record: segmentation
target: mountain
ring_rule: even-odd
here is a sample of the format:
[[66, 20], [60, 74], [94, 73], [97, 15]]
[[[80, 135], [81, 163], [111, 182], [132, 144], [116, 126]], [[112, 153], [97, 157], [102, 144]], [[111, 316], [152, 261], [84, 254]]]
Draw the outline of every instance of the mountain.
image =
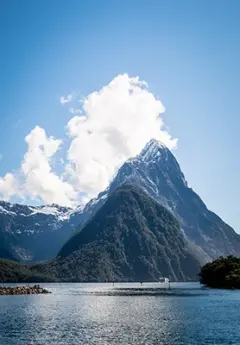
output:
[[21, 261], [41, 261], [50, 259], [56, 256], [60, 248], [68, 239], [76, 225], [74, 222], [68, 222], [71, 217], [72, 210], [68, 208], [56, 205], [35, 207], [25, 206], [27, 205], [12, 204], [5, 202], [0, 202], [0, 257], [13, 260], [13, 259]]
[[14, 261], [4, 259], [0, 259], [0, 283], [29, 282], [50, 282], [55, 281], [54, 277], [42, 274], [36, 271], [34, 267], [29, 265], [25, 265], [25, 264]]
[[15, 258], [13, 254], [12, 253], [10, 246], [7, 241], [3, 233], [0, 233], [0, 258], [6, 258], [4, 259], [14, 260]]
[[45, 274], [55, 275], [58, 279], [74, 281], [157, 281], [160, 276], [167, 276], [174, 280], [187, 280], [196, 278], [200, 265], [190, 249], [178, 222], [172, 214], [165, 208], [153, 199], [139, 187], [124, 184], [112, 193], [101, 208], [83, 228], [79, 229], [62, 248], [57, 259], [47, 265], [37, 266], [37, 270]]
[[174, 156], [168, 148], [153, 138], [144, 148], [140, 154], [124, 163], [107, 189], [99, 194], [97, 198], [92, 199], [85, 207], [79, 207], [71, 209], [55, 205], [35, 207], [0, 202], [0, 257], [32, 262], [45, 261], [54, 258], [60, 249], [73, 233], [76, 227], [83, 227], [105, 203], [110, 195], [120, 186], [125, 183], [135, 184], [144, 189], [146, 193], [167, 208], [178, 220], [186, 236], [188, 243], [200, 261], [204, 263], [220, 256], [235, 255], [240, 256], [240, 236], [214, 213], [209, 210], [201, 199], [188, 185], [177, 161]]
[[87, 218], [87, 210], [83, 217], [83, 208], [80, 206], [74, 209], [59, 206], [55, 204], [36, 207], [18, 204], [12, 204], [8, 202], [0, 201], [0, 258], [4, 258], [24, 262], [30, 262], [45, 261], [54, 258], [64, 244], [72, 234], [75, 228], [82, 222], [83, 218]]
[[140, 154], [124, 163], [113, 180], [109, 187], [96, 198], [92, 200], [86, 205], [81, 214], [78, 214], [78, 223], [84, 225], [100, 208], [104, 204], [111, 193], [124, 183], [133, 183], [138, 185], [144, 189], [146, 193], [167, 208], [178, 220], [187, 238], [198, 256], [203, 263], [221, 256], [233, 255], [240, 256], [240, 236], [218, 216], [209, 210], [199, 196], [188, 185], [177, 161], [173, 154], [165, 145], [154, 139], [152, 139], [144, 148]]

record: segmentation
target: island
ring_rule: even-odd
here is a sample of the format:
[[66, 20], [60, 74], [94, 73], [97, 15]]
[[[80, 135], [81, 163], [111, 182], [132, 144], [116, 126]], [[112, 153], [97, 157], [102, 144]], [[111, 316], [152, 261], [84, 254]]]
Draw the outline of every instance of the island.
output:
[[44, 288], [43, 288], [38, 285], [33, 285], [35, 286], [15, 286], [11, 287], [7, 286], [0, 286], [0, 295], [18, 295], [41, 294], [45, 294], [52, 293]]
[[240, 289], [240, 258], [231, 255], [227, 257], [221, 257], [211, 262], [204, 265], [201, 269], [200, 274], [199, 272], [200, 283], [207, 287], [213, 288], [226, 289]]

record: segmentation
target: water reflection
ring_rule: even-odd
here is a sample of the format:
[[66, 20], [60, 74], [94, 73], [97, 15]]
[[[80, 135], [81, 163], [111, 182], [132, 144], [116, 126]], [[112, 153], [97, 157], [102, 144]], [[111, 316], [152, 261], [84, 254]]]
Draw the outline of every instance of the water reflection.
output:
[[240, 344], [240, 340], [238, 332], [238, 320], [240, 303], [240, 293], [232, 293], [204, 291], [197, 285], [186, 285], [174, 286], [170, 292], [159, 288], [159, 285], [148, 284], [141, 286], [137, 284], [115, 284], [114, 288], [112, 284], [53, 284], [45, 286], [52, 291], [52, 295], [12, 296], [0, 296], [0, 345], [24, 345], [28, 344], [47, 345], [104, 344], [123, 345], [149, 345], [162, 344], [173, 345]]

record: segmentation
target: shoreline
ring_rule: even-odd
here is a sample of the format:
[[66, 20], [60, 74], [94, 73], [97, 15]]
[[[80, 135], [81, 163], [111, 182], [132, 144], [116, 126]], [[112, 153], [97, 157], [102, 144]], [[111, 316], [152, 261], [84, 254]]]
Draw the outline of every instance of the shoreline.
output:
[[38, 285], [33, 285], [35, 286], [18, 286], [14, 287], [8, 286], [0, 286], [0, 295], [26, 295], [47, 294], [52, 293], [44, 288], [43, 288]]

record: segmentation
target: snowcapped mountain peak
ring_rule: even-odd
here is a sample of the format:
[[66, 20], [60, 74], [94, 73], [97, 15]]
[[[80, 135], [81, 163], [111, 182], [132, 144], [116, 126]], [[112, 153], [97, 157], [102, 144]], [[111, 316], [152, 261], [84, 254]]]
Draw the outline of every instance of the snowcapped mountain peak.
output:
[[75, 228], [80, 229], [89, 221], [104, 204], [112, 192], [125, 183], [134, 184], [140, 187], [152, 198], [163, 205], [174, 214], [180, 223], [184, 234], [194, 250], [198, 252], [200, 256], [209, 259], [222, 255], [240, 255], [240, 237], [218, 217], [207, 209], [205, 205], [195, 192], [189, 188], [179, 165], [172, 152], [162, 143], [155, 139], [151, 139], [137, 156], [128, 160], [121, 166], [113, 180], [106, 190], [102, 192], [95, 198], [91, 200], [84, 206], [80, 205], [73, 209], [54, 204], [39, 206], [30, 206], [0, 201], [0, 258], [1, 256], [1, 244], [10, 243], [12, 257], [25, 261], [42, 261], [51, 259], [56, 256], [59, 250], [71, 235]]
[[161, 141], [154, 138], [152, 138], [145, 146], [143, 150], [146, 149], [144, 150], [149, 150], [162, 148], [166, 148], [166, 145], [162, 142]]
[[160, 156], [162, 151], [167, 149], [168, 150], [166, 146], [161, 142], [155, 139], [151, 139], [145, 146], [138, 157], [139, 158], [146, 160], [150, 160]]

